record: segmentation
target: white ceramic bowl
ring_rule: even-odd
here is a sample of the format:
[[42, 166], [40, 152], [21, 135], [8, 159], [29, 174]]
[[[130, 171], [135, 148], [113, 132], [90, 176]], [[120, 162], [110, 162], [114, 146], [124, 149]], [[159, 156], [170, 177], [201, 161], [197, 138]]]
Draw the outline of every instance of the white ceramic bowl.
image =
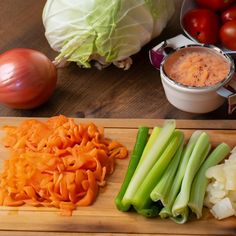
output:
[[[175, 49], [175, 51], [166, 56], [162, 62], [160, 68], [161, 79], [167, 99], [174, 106], [181, 110], [192, 113], [207, 113], [212, 111], [220, 107], [224, 102], [227, 96], [222, 96], [222, 90], [227, 83], [233, 78], [234, 72], [234, 63], [231, 57], [225, 53], [220, 49], [214, 46], [204, 45], [198, 45], [189, 45]], [[225, 79], [218, 83], [213, 86], [199, 87], [195, 87], [187, 86], [180, 84], [173, 80], [169, 78], [165, 70], [166, 63], [171, 63], [170, 57], [177, 53], [181, 50], [191, 50], [192, 47], [207, 50], [211, 50], [216, 53], [223, 57], [230, 65], [230, 69], [229, 73]]]

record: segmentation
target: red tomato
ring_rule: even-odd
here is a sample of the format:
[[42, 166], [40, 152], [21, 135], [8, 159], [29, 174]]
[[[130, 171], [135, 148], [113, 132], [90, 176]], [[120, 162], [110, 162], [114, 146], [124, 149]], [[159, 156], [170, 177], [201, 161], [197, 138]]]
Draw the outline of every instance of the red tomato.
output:
[[207, 9], [194, 9], [189, 11], [184, 15], [183, 20], [183, 25], [186, 31], [194, 38], [201, 43], [210, 44], [215, 44], [218, 40], [219, 23], [219, 19], [217, 15], [212, 11]]
[[224, 23], [228, 21], [235, 20], [236, 18], [236, 6], [233, 6], [227, 9], [223, 12], [222, 11], [221, 17], [223, 23], [224, 21]]
[[212, 10], [215, 11], [220, 11], [224, 10], [235, 2], [235, 0], [195, 0], [197, 4], [201, 7], [207, 8]]
[[236, 20], [231, 20], [233, 21], [229, 21], [225, 23], [224, 23], [220, 30], [220, 38], [222, 45], [231, 50], [236, 50]]
[[52, 62], [42, 53], [31, 49], [18, 48], [7, 51], [0, 55], [0, 103], [6, 104], [10, 107], [14, 108], [27, 109], [34, 108], [44, 103], [52, 94], [56, 86], [57, 78], [57, 73], [56, 68]]

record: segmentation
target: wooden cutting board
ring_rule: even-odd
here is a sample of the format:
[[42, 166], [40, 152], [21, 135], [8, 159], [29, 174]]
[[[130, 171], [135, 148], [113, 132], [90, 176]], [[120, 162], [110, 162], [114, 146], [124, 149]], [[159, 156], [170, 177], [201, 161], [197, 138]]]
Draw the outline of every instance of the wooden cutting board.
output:
[[[225, 220], [219, 221], [214, 219], [207, 209], [204, 210], [204, 214], [202, 219], [198, 220], [194, 218], [184, 225], [179, 225], [169, 220], [162, 220], [158, 218], [152, 219], [147, 219], [135, 213], [123, 213], [118, 211], [114, 204], [114, 199], [119, 190], [121, 184], [126, 171], [129, 158], [117, 161], [115, 171], [112, 175], [108, 177], [106, 187], [101, 189], [98, 197], [96, 201], [92, 206], [86, 207], [81, 207], [74, 211], [72, 217], [59, 216], [59, 210], [52, 208], [37, 208], [28, 206], [16, 207], [0, 207], [0, 233], [7, 235], [18, 232], [18, 235], [27, 235], [33, 232], [38, 235], [39, 233], [54, 232], [58, 235], [62, 233], [77, 232], [92, 234], [103, 234], [107, 233], [118, 234], [140, 234], [195, 235], [236, 235], [236, 217], [232, 217]], [[77, 119], [77, 121], [86, 123], [92, 121], [97, 125], [105, 127], [105, 136], [119, 141], [125, 145], [131, 153], [136, 137], [138, 126], [145, 125], [151, 128], [163, 124], [164, 120], [134, 119]], [[206, 121], [182, 120], [177, 120], [177, 128], [182, 129], [187, 140], [194, 130], [199, 129], [206, 130], [210, 136], [211, 142], [214, 146], [221, 142], [226, 142], [233, 148], [236, 144], [236, 120], [210, 120]], [[15, 125], [26, 118], [16, 118], [2, 117], [0, 120], [0, 126], [8, 124]], [[2, 145], [0, 147], [0, 167], [2, 166], [3, 160], [8, 158], [8, 153]], [[3, 131], [0, 131], [0, 138], [4, 135]]]

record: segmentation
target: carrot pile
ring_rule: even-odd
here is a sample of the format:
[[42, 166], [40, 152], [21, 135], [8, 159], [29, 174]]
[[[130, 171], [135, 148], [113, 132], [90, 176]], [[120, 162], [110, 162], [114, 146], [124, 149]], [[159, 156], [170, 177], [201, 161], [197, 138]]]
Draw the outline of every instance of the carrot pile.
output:
[[46, 122], [34, 119], [24, 120], [18, 127], [14, 126], [5, 126], [6, 135], [3, 140], [5, 147], [10, 148], [11, 152], [10, 158], [4, 162], [3, 171], [0, 175], [0, 205], [11, 206], [20, 206], [24, 204], [35, 206], [59, 207], [64, 215], [71, 215], [73, 210], [78, 206], [86, 206], [90, 205], [95, 201], [99, 188], [105, 185], [105, 178], [107, 174], [111, 174], [114, 169], [114, 160], [117, 158], [125, 158], [128, 153], [127, 149], [118, 142], [105, 138], [103, 130], [98, 128], [95, 124], [76, 124], [73, 119], [62, 115], [49, 118]]

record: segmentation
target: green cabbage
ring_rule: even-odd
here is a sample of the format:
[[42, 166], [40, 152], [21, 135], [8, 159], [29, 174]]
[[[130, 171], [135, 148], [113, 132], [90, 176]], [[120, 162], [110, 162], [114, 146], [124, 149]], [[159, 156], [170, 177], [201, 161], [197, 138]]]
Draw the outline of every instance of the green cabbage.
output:
[[94, 60], [103, 65], [108, 65], [112, 63], [125, 68], [131, 63], [130, 56], [138, 52], [142, 46], [161, 33], [174, 12], [174, 0], [163, 0], [47, 0], [43, 12], [43, 22], [45, 29], [45, 35], [50, 45], [54, 50], [60, 53], [55, 59], [56, 63], [62, 63], [71, 61], [75, 62], [79, 65], [87, 68], [91, 66], [90, 62]]

